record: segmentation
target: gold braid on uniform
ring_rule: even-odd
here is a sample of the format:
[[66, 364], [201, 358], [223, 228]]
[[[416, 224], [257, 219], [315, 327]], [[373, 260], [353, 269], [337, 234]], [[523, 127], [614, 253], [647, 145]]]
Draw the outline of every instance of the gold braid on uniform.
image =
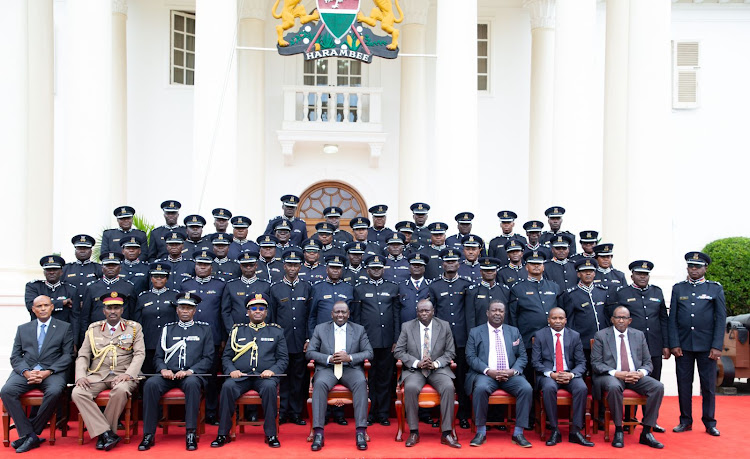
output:
[[[250, 343], [240, 345], [237, 341], [237, 326], [231, 331], [231, 343], [232, 349], [236, 354], [232, 360], [233, 362], [240, 358], [244, 354], [249, 351], [251, 351], [251, 355], [250, 359], [251, 365], [258, 360], [258, 348], [255, 337]], [[263, 328], [265, 324], [261, 326], [255, 326], [255, 324], [249, 324], [250, 328], [257, 329]]]
[[133, 341], [129, 347], [119, 346], [113, 343], [111, 343], [101, 349], [97, 348], [93, 332], [93, 328], [89, 329], [87, 333], [89, 337], [92, 352], [94, 359], [100, 358], [98, 363], [94, 369], [87, 369], [90, 374], [95, 373], [99, 370], [103, 363], [106, 356], [111, 353], [111, 359], [112, 363], [109, 369], [113, 372], [117, 364], [117, 349], [118, 347], [126, 351], [129, 351], [133, 349], [133, 343], [135, 339], [136, 331], [135, 325], [133, 327]]

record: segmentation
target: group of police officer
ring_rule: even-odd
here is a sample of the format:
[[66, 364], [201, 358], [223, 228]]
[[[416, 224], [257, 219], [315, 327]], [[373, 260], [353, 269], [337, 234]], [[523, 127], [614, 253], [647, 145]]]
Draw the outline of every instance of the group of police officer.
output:
[[[469, 330], [486, 322], [489, 303], [497, 300], [508, 306], [506, 322], [518, 328], [530, 355], [532, 335], [546, 326], [550, 309], [560, 306], [568, 317], [568, 327], [580, 333], [590, 372], [590, 341], [598, 331], [609, 326], [614, 307], [625, 306], [631, 312], [632, 326], [646, 335], [654, 366], [651, 377], [661, 378], [661, 360], [675, 355], [681, 415], [675, 433], [692, 429], [691, 386], [695, 362], [700, 374], [704, 424], [709, 434], [719, 436], [714, 417], [716, 362], [721, 355], [725, 309], [723, 290], [718, 283], [704, 279], [709, 256], [698, 251], [686, 254], [688, 278], [673, 287], [670, 314], [661, 289], [648, 281], [654, 263], [639, 259], [629, 264], [632, 283], [612, 265], [613, 243], [601, 243], [597, 230], [579, 232], [581, 252], [576, 254], [576, 236], [561, 228], [565, 209], [556, 205], [546, 210], [549, 229], [539, 220], [524, 222], [525, 237], [513, 231], [517, 214], [507, 209], [497, 213], [502, 233], [488, 242], [471, 232], [474, 213], [464, 211], [455, 216], [458, 232], [447, 238], [448, 224], [441, 222], [426, 223], [431, 206], [425, 203], [412, 204], [413, 221], [400, 221], [393, 230], [386, 226], [387, 205], [370, 207], [371, 220], [361, 215], [349, 220], [350, 232], [341, 228], [342, 209], [333, 205], [324, 210], [325, 220], [315, 226], [316, 232], [308, 238], [306, 222], [295, 215], [300, 198], [288, 194], [281, 198], [283, 214], [270, 220], [263, 234], [253, 241], [247, 237], [251, 219], [222, 208], [213, 209], [215, 233], [205, 234], [206, 218], [188, 214], [179, 225], [180, 202], [171, 199], [161, 204], [166, 224], [153, 229], [149, 235], [133, 227], [134, 208], [126, 205], [113, 210], [119, 226], [102, 233], [100, 262], [92, 261], [93, 236], [82, 234], [72, 237], [76, 260], [68, 264], [58, 255], [46, 255], [40, 261], [45, 278], [26, 284], [26, 303], [31, 314], [34, 300], [44, 295], [52, 300], [54, 318], [70, 323], [75, 345], [80, 349], [90, 329], [100, 327], [107, 319], [103, 299], [115, 297], [122, 300], [122, 317], [142, 326], [144, 356], [142, 373], [150, 376], [144, 388], [144, 439], [139, 450], [153, 446], [158, 396], [193, 374], [201, 374], [198, 383], [183, 389], [186, 394], [205, 392], [207, 423], [220, 424], [220, 437], [211, 446], [223, 446], [233, 412], [219, 409], [260, 379], [277, 378], [281, 389], [280, 421], [304, 425], [302, 411], [307, 392], [305, 352], [316, 325], [330, 321], [334, 303], [343, 301], [350, 305], [352, 322], [363, 325], [375, 353], [369, 375], [370, 410], [368, 423], [389, 424], [395, 366], [393, 351], [403, 323], [416, 318], [416, 304], [427, 297], [434, 304], [436, 317], [449, 322], [456, 346], [456, 386], [459, 404], [458, 424], [468, 429], [472, 403], [463, 387], [467, 373], [466, 348]], [[187, 420], [187, 449], [196, 449], [194, 417]], [[283, 338], [283, 359], [279, 354], [281, 346], [260, 346], [270, 334]], [[279, 446], [274, 426], [266, 422], [266, 443]], [[347, 424], [342, 411], [334, 408], [330, 413], [338, 424]], [[433, 423], [428, 410], [420, 410], [420, 420]], [[534, 373], [530, 364], [524, 374], [533, 385]], [[232, 384], [218, 376], [221, 372], [231, 375]], [[264, 403], [265, 415], [276, 411]], [[254, 419], [257, 415], [252, 409], [245, 414]]]

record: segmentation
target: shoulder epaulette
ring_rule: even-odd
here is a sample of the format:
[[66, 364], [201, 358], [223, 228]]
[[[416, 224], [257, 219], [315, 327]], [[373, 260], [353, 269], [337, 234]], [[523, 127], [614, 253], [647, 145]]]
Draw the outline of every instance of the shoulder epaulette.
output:
[[617, 287], [616, 292], [618, 292], [622, 289], [628, 286], [626, 285], [620, 285], [622, 286], [618, 286], [618, 289]]
[[87, 283], [86, 286], [88, 286], [96, 282], [97, 282], [98, 279], [94, 280], [93, 280]]
[[100, 321], [92, 322], [93, 323], [89, 324], [88, 329], [90, 329], [93, 327], [99, 327], [107, 320], [98, 320]]
[[32, 283], [43, 282], [43, 280], [41, 279], [34, 279], [32, 280], [28, 283]]
[[138, 296], [139, 297], [147, 293], [150, 293], [151, 291], [150, 289], [139, 293]]
[[194, 279], [191, 277], [186, 277], [182, 279], [182, 283], [186, 282], [186, 281]]
[[715, 284], [721, 286], [720, 282], [717, 281], [707, 280], [708, 284], [709, 283]]
[[571, 293], [571, 292], [579, 287], [576, 286], [574, 286], [566, 289], [567, 293]]
[[176, 324], [178, 323], [177, 321], [173, 321], [173, 322], [166, 323], [164, 326], [164, 327]]
[[124, 322], [126, 322], [127, 325], [132, 326], [141, 326], [142, 328], [141, 324], [133, 320], [131, 320], [125, 319]]
[[267, 326], [275, 327], [281, 329], [283, 328], [279, 325], [275, 323], [268, 323]]
[[[596, 287], [598, 287], [607, 290], [609, 288], [608, 285], [602, 284], [604, 283], [600, 283], [598, 284], [592, 284]], [[621, 285], [620, 288], [622, 287]]]
[[134, 285], [130, 280], [124, 279], [123, 280], [123, 281], [132, 285], [133, 287]]
[[246, 326], [248, 324], [242, 323], [235, 323], [232, 328], [237, 328], [242, 326]]
[[210, 324], [206, 322], [200, 321], [195, 321], [194, 323], [207, 326], [210, 326]]

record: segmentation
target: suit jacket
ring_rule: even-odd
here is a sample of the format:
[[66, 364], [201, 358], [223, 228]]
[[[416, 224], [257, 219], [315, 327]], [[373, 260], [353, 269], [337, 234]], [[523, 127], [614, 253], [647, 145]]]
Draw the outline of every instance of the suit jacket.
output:
[[[534, 336], [532, 351], [532, 364], [536, 372], [542, 375], [548, 371], [554, 371], [555, 357], [555, 344], [552, 333], [550, 328], [544, 328], [536, 332]], [[574, 330], [566, 327], [564, 330], [563, 341], [563, 354], [568, 367], [568, 372], [572, 373], [577, 377], [582, 377], [586, 370], [586, 360], [583, 350], [580, 334]]]
[[[334, 324], [332, 320], [324, 323], [317, 325], [310, 340], [306, 354], [306, 359], [315, 361], [316, 367], [316, 371], [326, 368], [333, 369], [333, 364], [327, 362], [329, 356], [333, 355], [335, 351]], [[346, 352], [351, 356], [352, 361], [344, 364], [344, 368], [350, 367], [359, 371], [363, 371], [363, 364], [364, 360], [373, 358], [373, 350], [363, 327], [355, 323], [348, 321], [346, 325]]]
[[[92, 323], [87, 330], [76, 360], [75, 381], [86, 376], [93, 382], [100, 382], [107, 378], [111, 373], [118, 375], [125, 373], [134, 379], [139, 375], [145, 356], [145, 344], [141, 325], [134, 321], [122, 319], [111, 336], [105, 320]], [[117, 363], [112, 371], [112, 353], [108, 352], [96, 359], [93, 357], [90, 333], [92, 334], [97, 348], [101, 350], [110, 344], [114, 345], [117, 358]], [[102, 364], [96, 369], [102, 359]]]
[[[608, 372], [617, 368], [617, 349], [615, 340], [619, 338], [619, 333], [611, 326], [596, 333], [591, 353], [591, 363], [592, 367], [594, 387], [593, 394], [595, 399], [601, 399], [602, 391], [600, 381], [604, 376], [608, 376]], [[626, 330], [630, 349], [634, 365], [633, 371], [640, 369], [646, 369], [649, 373], [653, 371], [653, 367], [650, 354], [645, 336], [642, 332], [631, 327]]]
[[[412, 365], [421, 360], [422, 352], [422, 346], [421, 331], [422, 325], [418, 319], [414, 319], [403, 324], [394, 352], [394, 357], [402, 362], [404, 366], [401, 376], [400, 383], [412, 372], [416, 371]], [[450, 367], [450, 363], [456, 356], [455, 346], [450, 326], [446, 321], [433, 317], [432, 322], [432, 335], [430, 339], [431, 347], [430, 354], [432, 361], [439, 362], [439, 368], [433, 371], [447, 375], [451, 378], [456, 378]]]
[[[483, 324], [471, 329], [466, 347], [466, 360], [470, 370], [467, 374], [465, 388], [468, 394], [472, 394], [474, 381], [478, 375], [483, 374], [485, 369], [489, 368], [488, 362], [490, 341], [489, 330], [489, 324]], [[509, 368], [523, 374], [523, 372], [528, 360], [526, 350], [519, 330], [515, 327], [504, 323], [502, 327], [507, 357]]]
[[55, 373], [61, 373], [66, 371], [72, 362], [74, 356], [72, 325], [67, 322], [51, 317], [49, 321], [41, 352], [38, 352], [37, 330], [38, 320], [36, 319], [18, 326], [10, 359], [13, 370], [20, 375], [25, 370], [32, 370], [37, 364], [45, 370], [51, 370]]

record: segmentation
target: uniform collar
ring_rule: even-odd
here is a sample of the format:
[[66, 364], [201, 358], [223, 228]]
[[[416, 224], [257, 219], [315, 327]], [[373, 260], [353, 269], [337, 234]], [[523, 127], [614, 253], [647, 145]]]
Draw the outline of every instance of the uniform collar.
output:
[[194, 325], [194, 320], [189, 320], [191, 321], [187, 322], [178, 321], [178, 326], [184, 329], [186, 329]]
[[288, 280], [286, 276], [283, 277], [283, 282], [288, 285], [292, 287], [296, 286], [299, 282], [299, 277], [296, 277], [294, 281], [292, 282]]
[[152, 287], [151, 292], [155, 294], [159, 295], [167, 291], [167, 287], [164, 287], [160, 289], [157, 289]]
[[430, 247], [436, 250], [442, 250], [448, 247], [444, 244], [440, 246], [436, 246], [432, 244], [430, 244]]
[[509, 262], [508, 267], [517, 271], [519, 271], [522, 267], [523, 269], [523, 264], [515, 265]]
[[321, 263], [317, 262], [313, 265], [311, 265], [306, 262], [304, 262], [303, 265], [308, 268], [313, 269], [319, 266], [320, 264]]
[[600, 267], [597, 267], [597, 271], [603, 273], [603, 274], [607, 274], [612, 271], [612, 267], [604, 269]]
[[244, 276], [241, 276], [240, 278], [242, 282], [248, 285], [250, 285], [256, 282], [258, 279], [257, 275], [256, 275], [251, 278], [249, 278], [249, 279]]
[[497, 283], [496, 281], [494, 285], [490, 285], [490, 283], [483, 280], [481, 282], [480, 280], [480, 285], [485, 287], [489, 289], [490, 289], [497, 285]]
[[569, 259], [567, 258], [563, 260], [559, 260], [555, 258], [553, 258], [552, 261], [560, 265], [565, 265], [568, 263]]
[[399, 256], [398, 257], [394, 257], [392, 254], [388, 254], [387, 257], [387, 259], [391, 260], [398, 261], [404, 258], [403, 254], [399, 254]]
[[223, 264], [229, 261], [230, 261], [228, 257], [226, 255], [224, 258], [218, 259], [220, 258], [215, 258], [214, 261], [219, 264]]
[[687, 279], [687, 282], [692, 285], [699, 285], [705, 283], [706, 281], [705, 277], [701, 277], [701, 278], [695, 281], [691, 280], [689, 276]]
[[178, 262], [183, 261], [183, 258], [181, 254], [179, 257], [173, 259], [171, 256], [168, 256], [167, 261], [171, 263], [175, 263]]
[[473, 267], [478, 265], [478, 260], [476, 260], [472, 263], [465, 259], [464, 258], [463, 263], [468, 266]]
[[351, 267], [350, 265], [349, 269], [351, 272], [358, 273], [362, 270], [363, 266], [361, 263], [360, 265], [356, 267]]
[[446, 278], [444, 274], [442, 274], [441, 277], [445, 282], [452, 283], [459, 279], [460, 276], [456, 275], [454, 278], [450, 279]]
[[76, 259], [75, 263], [82, 266], [93, 262], [92, 261], [90, 258], [84, 261], [81, 261]]
[[54, 291], [57, 288], [61, 286], [61, 281], [56, 282], [58, 283], [52, 284], [51, 284], [45, 280], [44, 282], [46, 286]]
[[214, 278], [211, 275], [204, 278], [197, 277], [197, 276], [194, 278], [197, 282], [201, 284], [205, 284], [209, 282]]
[[631, 286], [633, 289], [638, 291], [645, 292], [650, 288], [650, 284], [647, 284], [646, 287], [642, 288], [638, 287], [637, 285], [633, 283]]
[[594, 283], [590, 284], [592, 285], [587, 286], [580, 282], [577, 285], [579, 289], [580, 289], [588, 293], [590, 293], [593, 291], [594, 287]]
[[333, 282], [328, 276], [327, 278], [326, 276], [325, 281], [333, 285], [335, 285], [339, 284], [343, 282], [342, 279], [338, 279], [340, 280], [336, 282]]
[[250, 328], [257, 331], [261, 329], [266, 327], [267, 324], [265, 322], [261, 322], [257, 324], [251, 322], [248, 324], [249, 328]]
[[240, 239], [236, 238], [232, 241], [235, 242], [241, 245], [246, 244], [244, 243], [248, 242], [248, 239]]
[[124, 321], [121, 319], [117, 325], [111, 326], [106, 320], [102, 323], [100, 332], [103, 332], [112, 328], [118, 329], [118, 328], [122, 331], [126, 330], [126, 325]]
[[138, 259], [137, 259], [134, 261], [123, 260], [123, 264], [124, 264], [131, 267], [135, 265], [140, 264], [140, 260]]
[[104, 276], [102, 276], [102, 278], [103, 282], [107, 285], [112, 285], [119, 281], [120, 279], [120, 277], [118, 276], [113, 279], [109, 279]]
[[527, 281], [531, 282], [540, 283], [542, 283], [541, 282], [543, 278], [540, 278], [539, 280], [532, 278], [534, 277], [528, 276], [527, 277]]
[[334, 247], [333, 244], [334, 243], [330, 243], [332, 244], [324, 245], [321, 247], [321, 251], [325, 251], [330, 250]]
[[383, 277], [377, 280], [377, 281], [372, 279], [368, 279], [368, 283], [378, 286], [382, 284], [384, 281]]

